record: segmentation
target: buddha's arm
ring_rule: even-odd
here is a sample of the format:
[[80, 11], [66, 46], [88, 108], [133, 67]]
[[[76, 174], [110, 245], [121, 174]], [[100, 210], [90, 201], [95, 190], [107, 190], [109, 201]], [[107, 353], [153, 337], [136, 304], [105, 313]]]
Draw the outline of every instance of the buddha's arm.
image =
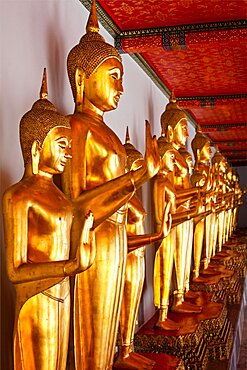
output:
[[192, 188], [185, 189], [177, 191], [176, 192], [176, 199], [180, 199], [180, 198], [185, 200], [191, 198], [189, 197], [196, 195], [194, 194], [198, 194], [199, 190], [199, 188], [192, 187]]
[[193, 210], [188, 210], [190, 211], [183, 212], [177, 215], [172, 215], [172, 228], [173, 228], [182, 223], [191, 219], [194, 219], [196, 223], [200, 221], [202, 219], [209, 215], [212, 211], [210, 210], [199, 213], [197, 211]]
[[134, 236], [128, 235], [128, 252], [131, 252], [141, 247], [146, 246], [160, 240], [164, 238], [163, 233], [149, 233], [151, 234], [137, 235], [132, 235]]
[[130, 252], [134, 250], [143, 246], [147, 245], [165, 238], [169, 233], [171, 228], [172, 218], [170, 213], [170, 208], [171, 204], [169, 202], [165, 207], [164, 209], [161, 228], [160, 232], [151, 234], [137, 235], [128, 235], [128, 251]]
[[135, 190], [135, 186], [131, 171], [117, 178], [107, 182], [92, 189], [84, 191], [79, 197], [73, 200], [74, 210], [77, 215], [79, 219], [90, 211], [94, 214], [94, 227], [98, 226], [102, 222], [108, 217], [112, 215], [115, 212], [128, 201], [133, 195]]
[[144, 223], [144, 219], [146, 215], [146, 212], [140, 200], [136, 194], [135, 194], [128, 203], [128, 225], [129, 223], [132, 224], [137, 222], [141, 222]]
[[70, 273], [76, 273], [76, 268], [78, 268], [77, 261], [70, 261], [66, 260], [34, 263], [28, 263], [28, 209], [29, 207], [28, 202], [16, 201], [12, 198], [11, 193], [6, 193], [3, 200], [4, 229], [5, 231], [6, 255], [7, 272], [10, 280], [15, 284], [18, 284], [53, 278], [58, 278], [58, 282], [68, 275], [65, 270], [69, 269]]
[[165, 186], [159, 178], [160, 177], [156, 177], [154, 182], [153, 191], [154, 206], [155, 212], [155, 219], [156, 223], [160, 224], [162, 220], [162, 212], [164, 205]]

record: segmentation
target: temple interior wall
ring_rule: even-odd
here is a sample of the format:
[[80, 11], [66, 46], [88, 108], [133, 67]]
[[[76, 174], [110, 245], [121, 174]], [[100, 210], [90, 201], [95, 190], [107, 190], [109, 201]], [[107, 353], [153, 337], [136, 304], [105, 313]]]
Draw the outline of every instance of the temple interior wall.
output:
[[[88, 13], [78, 0], [1, 0], [0, 8], [1, 24], [1, 127], [0, 139], [1, 161], [1, 194], [12, 184], [19, 181], [23, 173], [23, 164], [19, 141], [19, 123], [21, 118], [39, 97], [43, 68], [47, 67], [49, 98], [63, 114], [73, 113], [74, 105], [66, 70], [66, 60], [69, 50], [79, 41], [80, 37], [84, 34]], [[153, 133], [160, 137], [160, 115], [164, 110], [168, 100], [152, 81], [128, 55], [123, 55], [124, 75], [124, 94], [121, 98], [118, 109], [105, 114], [105, 121], [124, 142], [126, 127], [128, 124], [132, 143], [144, 154], [145, 140], [145, 120], [148, 119], [151, 123]], [[2, 369], [11, 369], [11, 351], [14, 310], [14, 289], [7, 279], [4, 264], [3, 231], [1, 235], [2, 287], [1, 309], [2, 317]], [[146, 277], [140, 313], [141, 322], [150, 318], [154, 311], [152, 281], [154, 253], [154, 248], [149, 247], [146, 253]], [[148, 215], [146, 221], [146, 231], [151, 233], [153, 224], [151, 214], [152, 208], [150, 184], [146, 184], [142, 189], [141, 196]], [[247, 168], [239, 168], [242, 187], [245, 177], [245, 183]], [[113, 40], [102, 26], [100, 32], [110, 44]], [[189, 143], [194, 135], [194, 128], [190, 122], [189, 127], [190, 136]], [[240, 220], [241, 226], [247, 226], [246, 217]]]

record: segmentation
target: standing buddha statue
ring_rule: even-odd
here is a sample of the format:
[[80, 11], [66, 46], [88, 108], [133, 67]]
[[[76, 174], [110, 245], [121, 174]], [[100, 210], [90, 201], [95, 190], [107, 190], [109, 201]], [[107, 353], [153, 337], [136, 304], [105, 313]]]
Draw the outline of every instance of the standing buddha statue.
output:
[[[171, 219], [168, 215], [170, 205], [165, 206], [161, 230], [159, 233], [151, 234], [144, 234], [144, 224], [146, 213], [138, 196], [135, 194], [128, 203], [127, 224], [128, 246], [128, 253], [126, 262], [125, 281], [123, 296], [120, 315], [120, 329], [119, 352], [118, 357], [114, 365], [117, 368], [143, 370], [151, 370], [155, 363], [147, 358], [138, 353], [133, 352], [133, 342], [138, 312], [145, 276], [145, 245], [150, 244], [166, 237], [169, 233], [171, 225]], [[129, 134], [127, 127], [125, 144], [124, 145], [127, 157], [127, 172], [139, 168], [142, 164], [143, 160], [143, 156], [130, 142]]]
[[[104, 112], [116, 109], [120, 98], [123, 93], [122, 79], [123, 75], [123, 68], [121, 58], [117, 50], [113, 46], [109, 45], [99, 33], [95, 1], [93, 1], [85, 35], [81, 38], [79, 43], [69, 52], [67, 63], [69, 77], [75, 103], [75, 112], [70, 118], [73, 145], [72, 150], [72, 161], [63, 178], [63, 189], [68, 196], [74, 199], [90, 189], [96, 189], [104, 183], [106, 190], [106, 194], [114, 190], [117, 185], [122, 186], [122, 190], [106, 200], [104, 207], [108, 212], [109, 217], [95, 229], [96, 255], [94, 265], [83, 274], [78, 275], [75, 280], [74, 299], [74, 340], [76, 368], [88, 370], [112, 369], [124, 282], [127, 251], [127, 236], [126, 227], [127, 203], [135, 193], [138, 188], [158, 171], [159, 159], [156, 140], [151, 137], [150, 124], [146, 123], [146, 152], [142, 167], [126, 173], [126, 155], [124, 147], [117, 136], [105, 123], [103, 119]], [[79, 226], [72, 236], [72, 254], [74, 249], [74, 242], [80, 232]]]
[[[198, 189], [189, 187], [188, 183], [185, 182], [186, 175], [188, 172], [188, 166], [184, 157], [179, 153], [179, 149], [184, 148], [188, 137], [187, 118], [185, 114], [177, 105], [174, 93], [171, 93], [170, 101], [161, 117], [162, 134], [171, 145], [173, 146], [175, 154], [175, 164], [174, 169], [170, 176], [171, 176], [177, 194], [176, 199], [177, 206], [176, 213], [178, 216], [180, 213], [189, 212], [190, 206], [190, 200], [194, 195], [198, 193]], [[185, 273], [186, 267], [185, 263], [187, 254], [187, 242], [189, 233], [190, 225], [189, 221], [185, 221], [176, 226], [175, 230], [176, 238], [174, 254], [175, 275], [174, 284], [174, 300], [172, 308], [172, 312], [183, 313], [197, 313], [201, 312], [201, 308], [184, 300], [185, 286]], [[179, 191], [183, 193], [183, 197], [179, 201]]]
[[217, 201], [219, 208], [217, 212], [217, 233], [218, 247], [218, 251], [221, 252], [222, 251], [223, 239], [225, 219], [225, 183], [224, 176], [226, 169], [226, 161], [222, 154], [220, 152], [218, 147], [216, 145], [216, 150], [212, 158], [212, 167], [216, 175], [215, 180], [216, 181]]
[[70, 151], [71, 141], [69, 119], [59, 114], [53, 104], [47, 99], [46, 74], [44, 74], [40, 98], [22, 118], [20, 124], [20, 139], [25, 169], [23, 178], [16, 184], [7, 189], [3, 198], [3, 215], [6, 250], [6, 262], [8, 275], [15, 287], [16, 293], [16, 303], [14, 333], [14, 370], [31, 370], [35, 369], [52, 370], [66, 370], [70, 314], [70, 289], [68, 276], [74, 275], [87, 269], [93, 262], [95, 254], [95, 247], [91, 230], [93, 219], [91, 213], [84, 222], [85, 217], [81, 219], [80, 233], [74, 259], [69, 259], [70, 245], [70, 234], [73, 227], [73, 214], [74, 206], [56, 186], [53, 182], [53, 175], [62, 173], [67, 162], [71, 158]]
[[[211, 202], [213, 193], [211, 192], [212, 184], [212, 179], [209, 161], [211, 153], [210, 142], [208, 138], [203, 134], [200, 127], [198, 125], [195, 137], [193, 139], [191, 144], [195, 159], [195, 171], [192, 177], [192, 181], [193, 185], [199, 185], [202, 183], [201, 189], [204, 199], [204, 210], [209, 212], [207, 216], [199, 221], [195, 220], [194, 241], [194, 263], [193, 278], [197, 279], [199, 275], [201, 259], [203, 254], [203, 261], [204, 269], [207, 269], [212, 252], [214, 235], [214, 231], [216, 224], [214, 213], [210, 212], [211, 209]], [[202, 177], [198, 180], [198, 174]], [[204, 251], [202, 250], [204, 245]]]
[[[185, 279], [184, 284], [185, 296], [189, 296], [190, 285], [189, 287], [190, 279], [191, 268], [192, 258], [193, 237], [194, 227], [194, 222], [192, 217], [191, 219], [187, 221], [188, 230], [187, 231], [187, 245], [186, 249], [185, 274]], [[191, 188], [192, 186], [190, 179], [194, 166], [193, 165], [192, 156], [185, 148], [181, 147], [179, 150], [179, 152], [185, 160], [188, 166], [187, 171], [183, 173], [180, 177], [182, 181], [183, 188]], [[190, 203], [190, 207], [192, 207], [192, 200]], [[198, 202], [198, 197], [196, 197], [196, 201]]]

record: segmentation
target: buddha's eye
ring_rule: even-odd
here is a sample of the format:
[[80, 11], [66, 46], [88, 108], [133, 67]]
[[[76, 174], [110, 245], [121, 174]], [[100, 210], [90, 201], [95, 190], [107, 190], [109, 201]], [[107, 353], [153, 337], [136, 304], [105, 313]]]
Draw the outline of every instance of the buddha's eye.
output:
[[65, 138], [61, 138], [57, 140], [57, 143], [60, 148], [64, 150], [69, 144], [68, 140], [64, 139]]

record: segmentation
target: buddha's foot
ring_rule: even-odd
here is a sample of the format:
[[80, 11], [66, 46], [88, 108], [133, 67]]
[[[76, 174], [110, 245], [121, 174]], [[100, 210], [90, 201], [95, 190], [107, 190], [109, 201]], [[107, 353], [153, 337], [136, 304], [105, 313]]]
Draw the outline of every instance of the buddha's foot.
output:
[[215, 276], [219, 274], [219, 273], [216, 269], [209, 267], [206, 269], [204, 269], [200, 271], [200, 274], [203, 275], [210, 275]]
[[200, 313], [202, 311], [202, 307], [196, 305], [191, 303], [186, 302], [182, 302], [182, 303], [175, 305], [172, 306], [171, 311], [175, 313]]
[[156, 362], [152, 360], [148, 358], [147, 358], [140, 354], [135, 352], [131, 352], [130, 354], [132, 357], [132, 358], [137, 360], [142, 366], [143, 363], [143, 367], [145, 364], [145, 366], [149, 366], [150, 370], [151, 369], [154, 367], [155, 363]]
[[184, 298], [193, 299], [198, 298], [199, 294], [190, 290], [186, 292], [185, 292], [184, 296], [186, 297]]
[[[150, 360], [145, 358], [146, 361], [144, 363], [144, 359], [143, 361], [139, 358], [142, 357], [143, 359], [143, 356], [138, 357], [136, 353], [131, 352], [128, 356], [129, 357], [124, 358], [120, 356], [117, 359], [114, 364], [114, 369], [120, 369], [139, 370], [152, 370], [155, 363], [154, 362]], [[149, 360], [150, 362], [150, 363], [148, 362]]]
[[220, 251], [222, 252], [218, 252], [216, 255], [216, 257], [222, 257], [222, 258], [230, 256], [228, 255], [230, 254], [226, 251]]
[[174, 331], [176, 331], [180, 329], [179, 325], [175, 322], [170, 319], [166, 318], [168, 319], [163, 320], [165, 321], [160, 321], [160, 320], [155, 324], [155, 328], [156, 327], [160, 329]]

